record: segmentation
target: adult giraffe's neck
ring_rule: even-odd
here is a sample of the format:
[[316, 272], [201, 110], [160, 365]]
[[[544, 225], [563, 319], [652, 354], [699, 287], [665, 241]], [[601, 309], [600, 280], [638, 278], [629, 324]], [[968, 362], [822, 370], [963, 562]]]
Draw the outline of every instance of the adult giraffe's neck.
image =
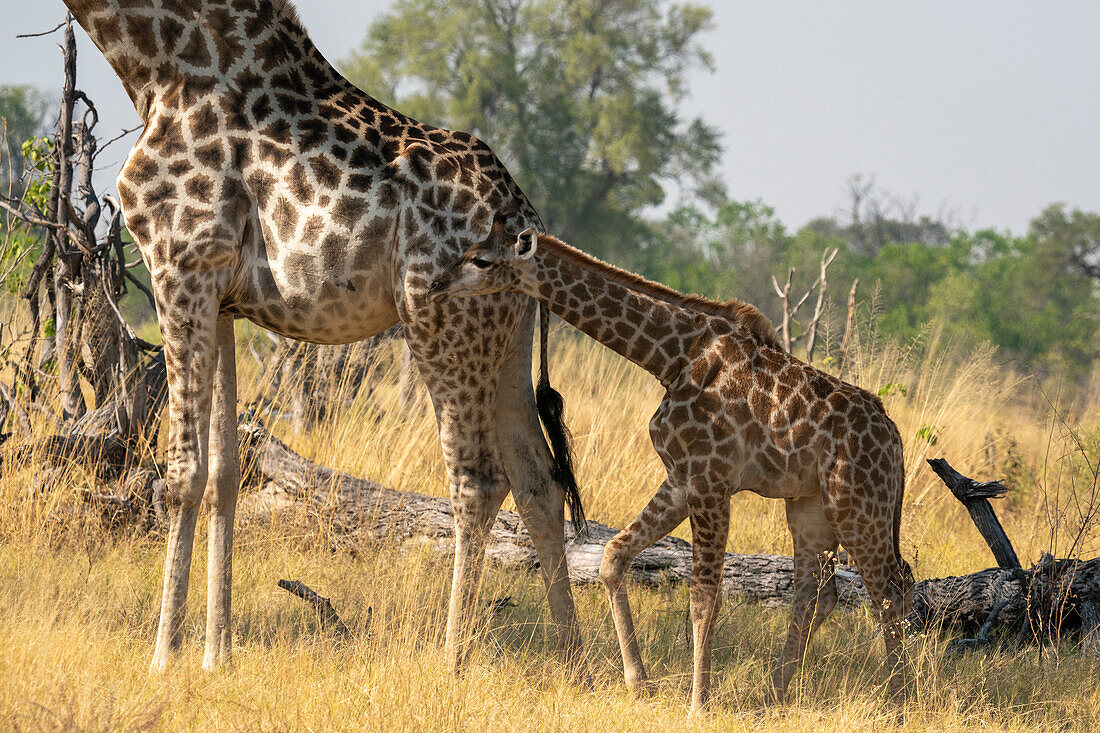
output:
[[[609, 265], [546, 235], [539, 237], [537, 250], [525, 270], [520, 290], [546, 303], [551, 311], [609, 348], [645, 369], [667, 385], [675, 380], [685, 366], [689, 348], [705, 327], [706, 315], [685, 306], [687, 299], [671, 290]], [[668, 294], [683, 300], [684, 304], [675, 302]]]
[[177, 93], [199, 95], [221, 83], [238, 85], [260, 82], [290, 67], [307, 71], [284, 83], [284, 88], [299, 89], [324, 83], [338, 76], [309, 40], [292, 7], [282, 0], [257, 0], [241, 9], [241, 3], [221, 0], [64, 0], [77, 22], [84, 28], [121, 80], [143, 121], [147, 121], [148, 111], [158, 96], [168, 98]]

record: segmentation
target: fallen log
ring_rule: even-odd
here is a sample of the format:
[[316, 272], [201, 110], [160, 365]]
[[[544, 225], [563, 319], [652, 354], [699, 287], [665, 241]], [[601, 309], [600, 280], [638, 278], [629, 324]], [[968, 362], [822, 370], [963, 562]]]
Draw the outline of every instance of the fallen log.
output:
[[[240, 521], [272, 521], [278, 513], [304, 510], [334, 532], [334, 542], [356, 546], [362, 543], [418, 540], [431, 543], [441, 551], [453, 550], [453, 516], [449, 500], [396, 490], [309, 461], [272, 436], [260, 422], [247, 418], [240, 426], [245, 481], [259, 487], [241, 497]], [[1039, 573], [1016, 569], [991, 568], [963, 576], [922, 580], [916, 584], [910, 623], [914, 628], [947, 625], [976, 630], [985, 627], [981, 639], [988, 639], [993, 624], [1018, 624], [1029, 615], [1029, 594], [1043, 577], [1057, 596], [1072, 606], [1075, 599], [1088, 599], [1087, 613], [1091, 621], [1100, 605], [1100, 559], [1083, 561], [1063, 560]], [[726, 553], [723, 587], [725, 595], [772, 607], [790, 604], [792, 592], [793, 558], [779, 555]], [[654, 586], [687, 581], [691, 573], [691, 543], [668, 536], [640, 553], [629, 570], [635, 581]], [[487, 554], [490, 561], [509, 567], [537, 568], [539, 559], [517, 513], [501, 510], [492, 529]], [[566, 523], [567, 535], [573, 538], [567, 548], [570, 577], [574, 583], [596, 583], [604, 546], [618, 530], [589, 520], [587, 537], [576, 538], [571, 523]], [[841, 605], [852, 607], [870, 602], [857, 569], [837, 563], [835, 570]], [[1060, 620], [1073, 626], [1073, 614], [1062, 612]]]
[[[315, 520], [334, 544], [361, 550], [383, 543], [425, 542], [438, 552], [454, 552], [453, 512], [448, 499], [400, 491], [309, 461], [272, 435], [254, 414], [245, 412], [239, 425], [243, 485], [238, 514], [240, 523], [275, 523], [291, 512]], [[976, 638], [961, 640], [953, 649], [976, 648], [992, 642], [993, 624], [1015, 628], [1017, 642], [1059, 640], [1068, 631], [1080, 630], [1084, 649], [1100, 650], [1100, 561], [1045, 558], [1031, 568], [990, 568], [962, 576], [921, 580], [915, 585], [910, 624], [913, 629], [942, 626], [979, 632]], [[726, 553], [722, 592], [735, 599], [775, 607], [791, 603], [794, 559], [782, 555]], [[142, 466], [115, 480], [118, 491], [105, 492], [98, 488], [83, 493], [88, 506], [97, 507], [115, 524], [136, 522], [145, 530], [164, 523], [162, 469]], [[667, 536], [638, 555], [629, 571], [634, 580], [654, 587], [690, 579], [692, 552], [690, 542]], [[487, 550], [488, 560], [504, 566], [537, 570], [539, 557], [519, 516], [514, 512], [500, 511], [492, 528]], [[604, 547], [618, 530], [589, 520], [587, 533], [578, 538], [571, 523], [566, 521], [568, 563], [571, 581], [581, 584], [597, 583]], [[840, 604], [851, 608], [870, 601], [856, 568], [834, 561]], [[74, 446], [63, 444], [52, 447], [72, 457]]]

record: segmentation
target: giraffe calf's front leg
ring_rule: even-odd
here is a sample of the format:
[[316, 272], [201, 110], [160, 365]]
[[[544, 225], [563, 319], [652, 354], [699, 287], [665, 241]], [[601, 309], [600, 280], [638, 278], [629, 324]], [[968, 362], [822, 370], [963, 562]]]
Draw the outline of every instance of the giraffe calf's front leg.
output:
[[625, 586], [626, 574], [634, 558], [644, 549], [668, 534], [686, 518], [688, 509], [683, 493], [666, 481], [661, 486], [642, 512], [623, 530], [607, 543], [600, 569], [601, 579], [607, 589], [623, 661], [626, 685], [637, 695], [648, 691], [647, 676], [641, 656]]
[[722, 603], [721, 590], [725, 549], [728, 536], [730, 516], [728, 498], [722, 491], [708, 486], [691, 494], [691, 516], [693, 544], [692, 571], [690, 583], [690, 610], [693, 629], [694, 665], [692, 697], [692, 711], [697, 714], [705, 708], [711, 698], [711, 664], [713, 641], [718, 613]]
[[625, 529], [607, 544], [600, 568], [600, 577], [606, 588], [623, 661], [625, 684], [636, 696], [647, 692], [648, 677], [641, 656], [629, 602], [624, 582], [626, 571], [632, 559], [624, 550], [632, 539]]

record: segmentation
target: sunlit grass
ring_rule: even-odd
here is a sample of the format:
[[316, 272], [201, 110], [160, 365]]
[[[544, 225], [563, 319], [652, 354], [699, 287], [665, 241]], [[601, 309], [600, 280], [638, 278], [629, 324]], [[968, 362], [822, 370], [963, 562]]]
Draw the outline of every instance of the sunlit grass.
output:
[[[631, 588], [644, 656], [659, 686], [652, 699], [632, 700], [621, 683], [618, 653], [605, 598], [597, 587], [575, 589], [587, 649], [586, 676], [569, 676], [556, 659], [538, 575], [490, 568], [480, 599], [511, 596], [516, 606], [482, 614], [484, 627], [469, 673], [456, 679], [445, 666], [442, 644], [450, 572], [449, 560], [420, 544], [343, 546], [294, 513], [265, 524], [240, 519], [234, 575], [234, 668], [213, 674], [201, 672], [206, 553], [201, 538], [196, 546], [183, 654], [163, 678], [147, 674], [160, 591], [163, 538], [108, 529], [93, 516], [71, 511], [86, 476], [76, 471], [55, 475], [32, 496], [40, 465], [33, 457], [23, 465], [4, 464], [0, 503], [0, 718], [13, 728], [412, 730], [1095, 730], [1100, 723], [1097, 663], [1068, 641], [1059, 649], [1008, 649], [944, 659], [945, 635], [910, 639], [915, 678], [911, 698], [900, 710], [882, 702], [881, 640], [868, 610], [840, 611], [821, 629], [787, 705], [764, 707], [766, 680], [785, 634], [787, 611], [731, 601], [723, 609], [715, 646], [716, 702], [710, 714], [689, 720], [690, 646], [685, 625], [686, 587]], [[908, 478], [902, 549], [921, 578], [969, 572], [993, 563], [967, 516], [924, 464], [925, 457], [945, 456], [960, 471], [986, 480], [1013, 470], [1015, 495], [997, 509], [1025, 565], [1052, 547], [1067, 550], [1079, 532], [1072, 498], [1087, 498], [1088, 485], [1071, 428], [1093, 452], [1100, 429], [1089, 412], [1059, 417], [1029, 383], [1009, 374], [988, 351], [959, 355], [931, 334], [909, 347], [870, 343], [854, 352], [846, 376], [882, 396], [905, 441]], [[563, 328], [552, 335], [553, 384], [564, 393], [588, 515], [620, 527], [644, 505], [663, 477], [646, 429], [661, 392], [649, 375]], [[376, 359], [368, 390], [329, 395], [350, 401], [316, 427], [298, 435], [284, 419], [267, 417], [274, 431], [303, 455], [401, 490], [446, 495], [443, 465], [430, 404], [422, 388], [403, 406], [396, 387], [399, 351], [391, 344]], [[790, 552], [782, 503], [744, 494], [735, 496], [729, 548], [741, 552]], [[342, 644], [323, 631], [306, 605], [275, 587], [278, 578], [298, 578], [331, 598], [354, 635]], [[242, 405], [258, 396], [260, 373], [246, 342], [252, 330], [238, 325]], [[1090, 530], [1074, 550], [1096, 555], [1096, 532]], [[690, 539], [686, 524], [675, 533]]]

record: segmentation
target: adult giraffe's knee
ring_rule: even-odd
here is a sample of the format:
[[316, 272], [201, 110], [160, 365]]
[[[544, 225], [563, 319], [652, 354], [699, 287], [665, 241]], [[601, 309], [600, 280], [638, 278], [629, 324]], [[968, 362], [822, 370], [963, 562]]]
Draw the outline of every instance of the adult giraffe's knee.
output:
[[164, 500], [166, 509], [186, 512], [197, 509], [204, 496], [209, 476], [209, 467], [207, 462], [200, 460], [199, 456], [176, 457], [169, 461], [166, 476], [166, 484], [164, 492]]

